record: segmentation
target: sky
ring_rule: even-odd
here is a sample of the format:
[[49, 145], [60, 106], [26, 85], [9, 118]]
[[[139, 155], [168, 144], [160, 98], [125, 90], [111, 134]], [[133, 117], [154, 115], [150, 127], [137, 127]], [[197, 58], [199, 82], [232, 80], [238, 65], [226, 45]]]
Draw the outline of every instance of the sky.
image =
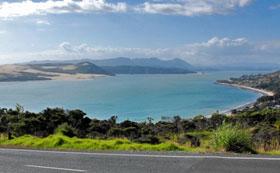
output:
[[102, 59], [118, 57], [143, 58], [155, 57], [166, 59], [181, 58], [194, 65], [237, 64], [263, 63], [280, 64], [280, 0], [274, 0], [119, 0], [8, 0], [0, 0], [0, 64], [26, 62], [36, 60], [63, 60], [88, 58], [95, 59]]

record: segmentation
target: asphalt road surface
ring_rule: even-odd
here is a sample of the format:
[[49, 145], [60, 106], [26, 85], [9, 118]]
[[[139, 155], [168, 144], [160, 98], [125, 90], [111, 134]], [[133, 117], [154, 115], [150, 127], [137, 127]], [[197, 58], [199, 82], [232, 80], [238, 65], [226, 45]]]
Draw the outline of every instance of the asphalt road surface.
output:
[[49, 151], [33, 150], [11, 149], [0, 149], [0, 173], [56, 173], [60, 172], [65, 173], [85, 172], [92, 173], [280, 173], [280, 157], [265, 156], [253, 155], [255, 156], [237, 155], [204, 155], [180, 153], [174, 153], [170, 152], [164, 153], [130, 152], [104, 152], [97, 153], [75, 152], [65, 152]]

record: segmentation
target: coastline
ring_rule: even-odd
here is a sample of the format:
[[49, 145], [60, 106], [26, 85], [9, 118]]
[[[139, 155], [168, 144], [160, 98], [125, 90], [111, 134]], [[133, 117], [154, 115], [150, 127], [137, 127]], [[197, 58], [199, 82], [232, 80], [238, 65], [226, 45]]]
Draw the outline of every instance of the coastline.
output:
[[[263, 96], [274, 96], [275, 94], [274, 92], [261, 89], [251, 87], [243, 85], [237, 84], [233, 84], [221, 82], [216, 82], [216, 84], [224, 85], [227, 86], [237, 88], [244, 90], [250, 91], [261, 94]], [[231, 115], [232, 114], [231, 111], [234, 110], [241, 110], [247, 107], [251, 107], [255, 104], [256, 100], [250, 102], [248, 102], [232, 108], [224, 110], [223, 110], [220, 112], [227, 115]]]
[[229, 86], [237, 88], [251, 91], [262, 94], [264, 96], [274, 96], [275, 94], [274, 92], [261, 89], [251, 87], [243, 85], [237, 84], [224, 83], [220, 82], [215, 82], [218, 84]]

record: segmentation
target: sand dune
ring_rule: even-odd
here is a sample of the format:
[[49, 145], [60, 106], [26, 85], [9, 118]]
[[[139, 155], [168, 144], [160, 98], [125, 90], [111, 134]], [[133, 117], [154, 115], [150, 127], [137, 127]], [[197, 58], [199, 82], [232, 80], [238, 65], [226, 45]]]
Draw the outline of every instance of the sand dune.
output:
[[[16, 81], [33, 80], [81, 80], [92, 79], [96, 77], [105, 76], [107, 76], [105, 74], [79, 73], [71, 73], [53, 72], [32, 68], [32, 66], [26, 65], [0, 65], [0, 81]], [[70, 65], [65, 67], [70, 70]], [[72, 67], [71, 67], [72, 70], [74, 68]]]

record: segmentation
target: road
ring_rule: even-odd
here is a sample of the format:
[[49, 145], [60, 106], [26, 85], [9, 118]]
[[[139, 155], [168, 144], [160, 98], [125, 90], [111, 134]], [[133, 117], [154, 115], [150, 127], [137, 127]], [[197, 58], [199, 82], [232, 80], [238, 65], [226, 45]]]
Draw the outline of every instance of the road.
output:
[[189, 173], [242, 173], [280, 173], [280, 157], [264, 156], [254, 155], [256, 156], [236, 155], [204, 155], [169, 152], [163, 153], [131, 152], [98, 152], [94, 153], [80, 152], [66, 152], [48, 151], [34, 150], [12, 149], [0, 149], [0, 173], [56, 173], [60, 172], [65, 173], [85, 172], [92, 173]]

